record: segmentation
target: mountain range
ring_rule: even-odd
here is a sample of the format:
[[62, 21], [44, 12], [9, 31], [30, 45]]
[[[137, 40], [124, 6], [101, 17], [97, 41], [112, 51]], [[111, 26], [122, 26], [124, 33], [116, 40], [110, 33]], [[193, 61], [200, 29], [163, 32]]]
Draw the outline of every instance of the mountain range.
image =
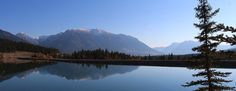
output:
[[[166, 47], [159, 47], [153, 48], [156, 50], [163, 53], [164, 54], [172, 54], [170, 53], [178, 55], [190, 54], [197, 53], [193, 51], [192, 52], [192, 48], [199, 46], [201, 43], [200, 43], [196, 41], [193, 41], [189, 40], [191, 41], [186, 41], [177, 43], [173, 43], [170, 45]], [[234, 46], [226, 45], [219, 45], [217, 49], [220, 50], [227, 50], [233, 48], [234, 48]]]
[[[30, 36], [25, 33], [18, 33], [15, 35], [8, 32], [0, 29], [0, 39], [6, 39], [19, 42], [25, 42], [46, 47], [49, 47], [59, 49], [61, 52], [66, 53], [71, 53], [75, 51], [86, 50], [94, 50], [99, 48], [103, 49], [107, 49], [110, 51], [116, 51], [134, 55], [149, 55], [149, 54], [153, 55], [168, 54], [173, 54], [180, 55], [196, 53], [191, 49], [197, 46], [201, 44], [200, 43], [196, 41], [186, 41], [177, 43], [173, 43], [170, 45], [166, 47], [161, 47], [151, 48], [142, 42], [135, 38], [134, 37], [122, 34], [115, 34], [107, 32], [103, 30], [97, 29], [71, 29], [54, 35], [40, 36], [38, 38], [34, 38]], [[217, 50], [225, 50], [229, 49], [232, 50], [236, 50], [234, 46], [233, 47], [228, 45], [220, 45]]]
[[22, 39], [27, 41], [28, 42], [32, 44], [34, 44], [38, 45], [39, 44], [38, 39], [34, 38], [33, 38], [29, 36], [25, 33], [17, 33], [16, 36]]
[[15, 35], [5, 31], [0, 31], [0, 36], [5, 35], [1, 37], [11, 40], [28, 42], [32, 44], [39, 45], [46, 47], [49, 47], [59, 49], [61, 52], [66, 53], [71, 53], [75, 51], [86, 50], [92, 50], [100, 48], [103, 49], [107, 49], [110, 51], [116, 51], [134, 55], [147, 55], [151, 54], [152, 55], [157, 55], [161, 53], [157, 51], [156, 51], [134, 37], [122, 34], [115, 34], [107, 32], [103, 30], [95, 29], [71, 29], [54, 35], [44, 36], [40, 36], [37, 38], [33, 38], [28, 35], [24, 33], [18, 33]]
[[5, 39], [17, 42], [27, 42], [25, 40], [18, 37], [13, 34], [11, 34], [11, 33], [0, 29], [0, 39]]

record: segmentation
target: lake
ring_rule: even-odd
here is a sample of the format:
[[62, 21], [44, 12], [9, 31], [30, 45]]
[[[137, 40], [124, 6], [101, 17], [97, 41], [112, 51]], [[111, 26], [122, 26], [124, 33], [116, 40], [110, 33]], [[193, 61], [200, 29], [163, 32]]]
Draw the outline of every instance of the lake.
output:
[[[112, 65], [106, 65], [80, 64], [59, 62], [57, 63], [48, 63], [32, 64], [28, 64], [8, 65], [2, 64], [0, 68], [0, 91], [190, 91], [195, 89], [199, 87], [199, 86], [184, 87], [183, 85], [187, 82], [192, 82], [190, 81], [199, 79], [191, 76], [199, 70], [191, 70], [187, 68], [183, 67], [169, 67], [147, 66], [134, 66]], [[234, 80], [228, 83], [225, 83], [222, 85], [235, 86], [236, 74], [235, 69], [215, 69], [224, 72], [233, 72], [225, 79]]]

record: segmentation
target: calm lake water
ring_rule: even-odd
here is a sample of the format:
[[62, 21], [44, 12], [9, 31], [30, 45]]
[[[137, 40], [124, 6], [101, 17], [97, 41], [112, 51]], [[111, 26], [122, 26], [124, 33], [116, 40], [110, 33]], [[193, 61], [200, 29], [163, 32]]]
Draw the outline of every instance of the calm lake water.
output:
[[[183, 87], [184, 83], [199, 79], [191, 76], [198, 71], [196, 70], [190, 70], [186, 68], [172, 67], [161, 67], [155, 66], [157, 67], [147, 66], [129, 66], [107, 65], [95, 65], [66, 63], [58, 62], [60, 63], [44, 64], [36, 64], [30, 65], [32, 64], [20, 65], [13, 65], [2, 66], [0, 70], [0, 91], [190, 91], [197, 88], [199, 86], [187, 87]], [[235, 86], [236, 74], [235, 69], [216, 69], [225, 72], [233, 72], [230, 76], [226, 78], [234, 81], [222, 85]]]

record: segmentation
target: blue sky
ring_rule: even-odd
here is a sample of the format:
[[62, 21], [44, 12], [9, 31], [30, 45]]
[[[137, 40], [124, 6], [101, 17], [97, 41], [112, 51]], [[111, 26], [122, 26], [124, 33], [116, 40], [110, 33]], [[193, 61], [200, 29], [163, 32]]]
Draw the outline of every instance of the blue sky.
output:
[[[187, 40], [193, 40], [195, 35], [197, 35], [198, 32], [192, 24], [197, 21], [194, 16], [196, 14], [193, 8], [197, 5], [197, 0], [0, 0], [0, 28], [8, 31], [14, 33], [20, 32], [24, 32], [33, 36], [47, 35], [54, 34], [65, 31], [67, 29], [86, 28], [91, 29], [96, 28], [106, 30], [106, 31], [118, 34], [120, 33], [129, 35], [133, 36], [137, 38], [151, 47], [162, 46], [166, 46], [174, 42], [179, 42]], [[220, 22], [223, 22], [228, 25], [236, 26], [236, 0], [210, 0], [211, 5], [215, 8], [221, 8], [221, 11], [215, 19]]]

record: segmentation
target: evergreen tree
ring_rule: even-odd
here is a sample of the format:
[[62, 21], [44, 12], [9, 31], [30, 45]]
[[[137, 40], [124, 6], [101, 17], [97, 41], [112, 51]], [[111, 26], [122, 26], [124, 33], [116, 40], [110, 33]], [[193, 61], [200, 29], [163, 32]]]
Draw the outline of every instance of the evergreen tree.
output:
[[194, 37], [200, 41], [203, 44], [195, 48], [193, 48], [193, 50], [199, 52], [203, 55], [206, 60], [210, 60], [208, 59], [211, 53], [215, 53], [216, 51], [216, 47], [220, 44], [219, 37], [220, 39], [223, 35], [224, 34], [220, 34], [216, 35], [216, 33], [220, 31], [220, 30], [216, 28], [217, 26], [216, 22], [212, 20], [211, 20], [219, 11], [219, 9], [213, 11], [211, 6], [209, 4], [207, 0], [197, 0], [199, 1], [199, 5], [195, 8], [196, 12], [196, 18], [200, 19], [199, 20], [199, 23], [195, 23], [194, 25], [198, 28], [199, 28], [200, 32], [198, 36], [196, 37]]
[[199, 35], [195, 38], [199, 40], [202, 44], [199, 46], [195, 48], [192, 49], [200, 53], [200, 59], [196, 59], [200, 62], [195, 63], [197, 64], [198, 63], [194, 69], [198, 69], [202, 71], [192, 75], [194, 76], [192, 77], [203, 77], [204, 79], [188, 82], [184, 85], [182, 86], [188, 87], [198, 85], [200, 85], [200, 87], [194, 91], [215, 91], [228, 90], [232, 90], [235, 88], [223, 85], [221, 84], [231, 82], [231, 80], [227, 80], [223, 79], [223, 77], [227, 77], [232, 73], [226, 72], [222, 72], [211, 69], [213, 67], [212, 63], [214, 59], [214, 54], [215, 54], [217, 50], [216, 49], [219, 44], [223, 42], [234, 44], [235, 44], [235, 41], [233, 41], [234, 37], [235, 36], [231, 37], [225, 36], [223, 32], [227, 31], [231, 31], [235, 30], [231, 27], [226, 27], [222, 24], [218, 24], [214, 21], [211, 19], [218, 13], [220, 9], [213, 10], [209, 3], [208, 4], [208, 0], [198, 0], [199, 2], [198, 6], [195, 8], [196, 12], [196, 18], [200, 19], [199, 20], [199, 23], [194, 24], [200, 31]]
[[228, 32], [235, 33], [236, 31], [236, 29], [230, 26], [226, 26], [223, 24], [218, 24], [214, 21], [211, 19], [218, 13], [220, 9], [214, 10], [211, 9], [213, 8], [209, 5], [208, 0], [197, 0], [199, 1], [199, 5], [195, 8], [196, 12], [196, 18], [200, 19], [199, 20], [199, 23], [195, 23], [194, 25], [198, 28], [199, 28], [200, 32], [198, 36], [194, 37], [197, 39], [203, 44], [197, 47], [193, 48], [193, 50], [201, 53], [203, 57], [207, 59], [205, 60], [209, 60], [209, 59], [212, 55], [212, 54], [216, 53], [216, 49], [219, 44], [223, 42], [228, 43], [229, 43], [232, 45], [236, 45], [236, 35], [228, 36], [229, 35], [224, 33], [224, 32]]

